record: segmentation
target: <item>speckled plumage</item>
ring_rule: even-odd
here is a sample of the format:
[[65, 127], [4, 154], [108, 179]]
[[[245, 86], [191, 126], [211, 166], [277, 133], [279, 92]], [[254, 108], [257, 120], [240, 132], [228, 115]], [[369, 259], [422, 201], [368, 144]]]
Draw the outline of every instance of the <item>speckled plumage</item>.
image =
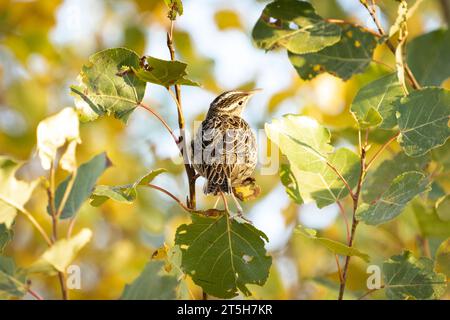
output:
[[192, 149], [193, 153], [192, 160], [194, 167], [199, 174], [207, 179], [204, 189], [205, 194], [212, 194], [216, 195], [221, 192], [228, 193], [232, 193], [232, 187], [239, 185], [252, 175], [257, 161], [257, 148], [255, 136], [247, 122], [241, 117], [241, 113], [247, 102], [250, 97], [254, 92], [234, 91], [224, 93], [216, 98], [212, 103], [205, 119], [198, 130], [192, 144]]

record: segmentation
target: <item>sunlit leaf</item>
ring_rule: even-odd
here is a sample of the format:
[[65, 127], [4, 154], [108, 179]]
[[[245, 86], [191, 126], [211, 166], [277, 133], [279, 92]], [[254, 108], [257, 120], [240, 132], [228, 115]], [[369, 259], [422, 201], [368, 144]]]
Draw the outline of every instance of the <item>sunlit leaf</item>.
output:
[[10, 228], [17, 214], [17, 210], [24, 211], [24, 206], [28, 201], [34, 189], [38, 185], [38, 180], [28, 181], [18, 180], [16, 177], [16, 171], [20, 168], [21, 164], [4, 156], [0, 156], [0, 224], [4, 223], [8, 229]]
[[444, 144], [450, 135], [450, 129], [448, 123], [450, 115], [450, 91], [440, 88], [433, 88], [429, 87], [411, 92], [408, 96], [397, 101], [398, 124], [401, 133], [398, 139], [398, 141], [408, 156], [419, 156], [425, 154], [430, 150]]
[[360, 128], [366, 128], [378, 126], [382, 128], [387, 129], [394, 127], [397, 123], [395, 115], [396, 109], [395, 101], [401, 97], [403, 97], [403, 91], [395, 74], [391, 74], [372, 82], [360, 89], [354, 99], [351, 106], [351, 110], [358, 122]]
[[81, 230], [78, 234], [68, 239], [63, 238], [57, 241], [41, 255], [41, 256], [30, 268], [30, 272], [46, 272], [50, 273], [53, 271], [65, 272], [66, 268], [71, 264], [76, 257], [78, 253], [92, 238], [92, 231], [86, 228]]
[[362, 190], [362, 197], [365, 202], [369, 203], [377, 198], [388, 189], [393, 179], [403, 173], [410, 171], [422, 171], [430, 161], [430, 157], [426, 155], [412, 158], [402, 152], [398, 152], [393, 158], [385, 160], [374, 170], [370, 170], [364, 182]]
[[143, 81], [152, 83], [167, 87], [177, 84], [183, 85], [198, 86], [199, 84], [187, 78], [187, 71], [186, 73], [187, 64], [177, 61], [163, 60], [149, 56], [145, 56], [145, 65], [138, 67], [133, 67], [133, 71], [138, 78]]
[[318, 237], [315, 230], [307, 229], [300, 226], [296, 226], [295, 232], [302, 235], [312, 240], [316, 243], [326, 248], [332, 252], [339, 255], [346, 256], [355, 256], [360, 258], [366, 262], [370, 262], [370, 258], [368, 254], [364, 253], [353, 247], [350, 247], [340, 242], [330, 239], [322, 237]]
[[373, 34], [358, 27], [347, 25], [342, 27], [342, 33], [341, 40], [332, 46], [325, 48], [318, 52], [301, 55], [289, 52], [289, 58], [292, 64], [301, 78], [305, 80], [311, 79], [324, 72], [327, 72], [345, 80], [349, 79], [352, 75], [364, 72], [372, 59], [373, 52], [377, 44], [377, 39]]
[[300, 188], [295, 175], [293, 173], [291, 169], [289, 164], [281, 164], [280, 169], [280, 179], [282, 183], [285, 188], [287, 193], [292, 200], [296, 203], [299, 204], [303, 204], [303, 200], [300, 193]]
[[167, 274], [163, 267], [165, 262], [159, 261], [150, 261], [146, 266], [142, 273], [131, 284], [127, 284], [120, 299], [125, 300], [168, 300], [176, 298], [176, 292], [175, 290], [178, 282], [175, 277]]
[[230, 298], [236, 296], [239, 290], [248, 296], [252, 293], [247, 289], [246, 284], [254, 284], [263, 285], [267, 278], [272, 259], [266, 253], [263, 242], [268, 240], [264, 233], [247, 223], [241, 223], [224, 215], [213, 217], [209, 217], [193, 214], [191, 224], [184, 224], [177, 228], [175, 243], [180, 246], [182, 253], [182, 267], [186, 273], [190, 275], [195, 283], [203, 288], [206, 293], [221, 298]]
[[360, 220], [370, 225], [377, 225], [391, 220], [398, 216], [403, 210], [408, 202], [412, 200], [417, 195], [425, 191], [429, 190], [429, 181], [423, 173], [412, 171], [403, 173], [395, 178], [389, 187], [380, 197], [369, 204], [365, 203], [358, 208], [357, 215]]
[[7, 299], [13, 297], [20, 297], [24, 296], [27, 290], [26, 278], [26, 274], [21, 270], [17, 268], [12, 258], [7, 257], [0, 255], [0, 299]]
[[408, 44], [408, 51], [407, 62], [413, 73], [420, 84], [426, 86], [439, 86], [445, 80], [450, 77], [450, 59], [448, 59], [448, 52], [450, 52], [450, 31], [447, 29], [439, 29], [412, 39]]
[[413, 213], [417, 221], [419, 227], [420, 233], [423, 237], [436, 237], [443, 238], [447, 237], [450, 233], [450, 221], [444, 221], [439, 218], [434, 207], [429, 207], [417, 199], [415, 199], [411, 204], [410, 209]]
[[423, 257], [416, 259], [409, 250], [400, 255], [393, 256], [388, 260], [383, 263], [383, 271], [386, 294], [389, 299], [399, 299], [401, 300], [409, 298], [418, 299], [438, 299], [445, 291], [446, 286], [445, 275], [433, 272], [433, 263], [430, 259]]
[[88, 63], [83, 67], [79, 77], [81, 82], [79, 86], [72, 86], [71, 89], [75, 97], [75, 104], [82, 120], [94, 120], [99, 116], [112, 114], [125, 122], [131, 113], [142, 101], [145, 91], [146, 83], [140, 80], [132, 71], [126, 72], [123, 68], [139, 68], [140, 59], [138, 55], [133, 51], [123, 48], [111, 48], [99, 52], [91, 56]]
[[263, 49], [270, 50], [277, 46], [282, 46], [286, 48], [291, 52], [300, 54], [318, 51], [339, 41], [341, 33], [341, 29], [338, 25], [327, 22], [315, 13], [314, 9], [310, 3], [304, 1], [290, 0], [283, 0], [273, 2], [267, 5], [261, 15], [252, 32], [253, 39], [257, 46]]
[[[47, 118], [40, 122], [37, 128], [37, 145], [38, 153], [42, 166], [45, 170], [49, 170], [58, 155], [61, 168], [67, 171], [72, 172], [76, 167], [75, 149], [77, 144], [81, 142], [79, 134], [79, 122], [77, 112], [72, 108], [65, 108], [55, 115]], [[57, 155], [60, 150], [62, 150], [62, 154]]]
[[[342, 147], [332, 154], [333, 148], [329, 143], [330, 139], [330, 132], [318, 124], [316, 120], [308, 117], [291, 115], [287, 115], [280, 119], [276, 119], [265, 126], [266, 133], [270, 140], [275, 143], [290, 162], [291, 166], [290, 170], [295, 177], [301, 197], [306, 202], [314, 200], [320, 208], [333, 203], [347, 195], [349, 191], [339, 175], [343, 176], [351, 189], [357, 184], [360, 165], [359, 157], [351, 150]], [[330, 167], [334, 167], [338, 173]]]
[[[100, 175], [112, 164], [104, 152], [96, 156], [89, 161], [83, 164], [78, 168], [74, 182], [66, 201], [60, 217], [64, 219], [73, 217], [78, 211], [85, 200], [89, 198], [94, 188], [96, 182]], [[55, 194], [55, 208], [58, 209], [62, 201], [67, 188], [72, 178], [70, 174], [58, 187]]]
[[447, 238], [446, 240], [441, 243], [436, 252], [436, 257], [435, 261], [437, 273], [438, 272], [444, 273], [447, 277], [450, 277], [450, 238]]
[[160, 168], [152, 171], [147, 174], [134, 183], [126, 185], [118, 186], [112, 186], [100, 185], [96, 186], [91, 196], [91, 200], [90, 204], [94, 206], [98, 206], [102, 204], [109, 199], [119, 202], [126, 203], [132, 203], [136, 199], [137, 193], [137, 186], [144, 186], [148, 184], [155, 178], [160, 174], [165, 172], [168, 170]]

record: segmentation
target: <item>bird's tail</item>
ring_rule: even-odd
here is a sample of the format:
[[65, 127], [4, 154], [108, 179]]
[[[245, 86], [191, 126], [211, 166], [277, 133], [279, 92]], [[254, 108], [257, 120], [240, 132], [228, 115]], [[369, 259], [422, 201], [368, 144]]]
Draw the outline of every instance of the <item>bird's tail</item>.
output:
[[209, 180], [205, 183], [204, 188], [204, 192], [206, 195], [211, 194], [216, 195], [220, 193], [220, 191], [221, 191], [226, 194], [230, 194], [232, 191], [231, 183], [230, 183], [229, 179], [224, 179], [220, 182], [217, 182]]

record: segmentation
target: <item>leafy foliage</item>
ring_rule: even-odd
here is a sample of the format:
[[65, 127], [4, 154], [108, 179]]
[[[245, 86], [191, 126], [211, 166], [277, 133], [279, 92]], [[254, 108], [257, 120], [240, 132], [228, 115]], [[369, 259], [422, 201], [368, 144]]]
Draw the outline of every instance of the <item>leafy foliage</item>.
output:
[[396, 74], [389, 74], [370, 83], [359, 90], [351, 105], [351, 110], [357, 120], [359, 127], [363, 129], [366, 128], [379, 126], [384, 129], [389, 129], [397, 125], [396, 117], [395, 116], [396, 108], [395, 101], [403, 96], [403, 91], [399, 82], [398, 81]]
[[448, 125], [450, 114], [450, 91], [440, 88], [425, 88], [422, 90], [412, 92], [409, 96], [399, 100], [397, 108], [400, 133], [398, 140], [407, 155], [412, 156], [419, 156], [424, 154], [430, 150], [439, 146], [443, 145], [450, 135], [450, 129]]
[[[84, 201], [89, 198], [94, 188], [95, 183], [102, 173], [112, 164], [106, 155], [106, 153], [103, 153], [96, 156], [89, 161], [81, 165], [77, 171], [75, 178], [73, 181], [73, 185], [68, 195], [60, 216], [63, 219], [70, 218], [74, 216], [80, 208]], [[73, 178], [71, 175], [65, 179], [58, 187], [55, 194], [55, 207], [58, 208], [63, 201], [64, 195], [68, 186], [71, 182]]]
[[450, 33], [448, 29], [440, 29], [417, 37], [408, 44], [408, 57], [407, 61], [417, 79], [422, 85], [429, 86], [439, 86], [446, 79], [450, 76], [450, 63], [447, 57], [448, 53], [450, 50]]
[[330, 73], [345, 80], [349, 79], [352, 75], [364, 72], [368, 66], [372, 59], [373, 52], [378, 43], [376, 38], [373, 34], [358, 27], [348, 25], [344, 25], [342, 29], [340, 41], [333, 45], [325, 48], [317, 52], [300, 55], [290, 51], [289, 58], [292, 64], [301, 78], [305, 80], [309, 80], [324, 72]]
[[252, 32], [253, 38], [257, 46], [263, 49], [270, 50], [278, 46], [282, 46], [294, 53], [301, 54], [318, 51], [339, 41], [341, 31], [338, 25], [327, 22], [315, 13], [314, 9], [310, 3], [304, 1], [292, 0], [282, 0], [280, 1], [275, 1], [267, 5], [263, 11]]
[[447, 276], [445, 277], [450, 277], [450, 238], [447, 238], [446, 240], [441, 243], [436, 252], [436, 271], [441, 272]]
[[417, 195], [429, 189], [429, 182], [423, 173], [411, 171], [403, 173], [395, 178], [389, 187], [380, 197], [369, 204], [364, 204], [360, 206], [357, 213], [358, 217], [367, 224], [373, 225], [377, 225], [391, 220], [401, 213], [407, 203]]
[[25, 294], [27, 290], [26, 279], [26, 275], [24, 271], [17, 268], [12, 258], [7, 257], [0, 255], [0, 299], [6, 299], [12, 297], [21, 297]]
[[224, 215], [209, 217], [193, 214], [191, 224], [184, 224], [178, 227], [175, 240], [175, 244], [180, 246], [182, 253], [182, 269], [191, 276], [195, 283], [201, 286], [207, 293], [220, 298], [230, 298], [236, 296], [238, 289], [248, 296], [252, 293], [245, 285], [250, 284], [256, 284], [263, 285], [267, 279], [272, 258], [267, 256], [264, 247], [264, 240], [268, 240], [266, 235], [248, 223], [241, 223]]
[[13, 232], [12, 230], [7, 228], [5, 224], [0, 224], [0, 254], [1, 254], [8, 243], [9, 242], [10, 242], [13, 236]]
[[131, 50], [123, 48], [113, 48], [101, 51], [91, 56], [88, 64], [84, 65], [79, 77], [81, 82], [79, 86], [72, 86], [71, 89], [75, 96], [75, 103], [78, 110], [81, 115], [81, 119], [90, 121], [95, 119], [99, 116], [112, 114], [117, 118], [126, 122], [130, 114], [142, 101], [145, 91], [146, 84], [142, 81], [132, 72], [126, 71], [130, 68], [139, 68], [140, 59], [138, 55]]
[[154, 300], [158, 299], [167, 300], [176, 298], [175, 290], [178, 280], [173, 276], [167, 275], [163, 268], [164, 263], [161, 261], [151, 261], [146, 266], [141, 274], [130, 284], [126, 286], [122, 294], [121, 299], [126, 300]]
[[404, 299], [408, 298], [419, 299], [434, 299], [438, 298], [444, 293], [446, 285], [444, 274], [435, 273], [433, 270], [433, 263], [430, 259], [423, 257], [416, 259], [409, 250], [402, 253], [404, 254], [394, 256], [383, 263], [383, 270], [386, 292], [389, 299]]

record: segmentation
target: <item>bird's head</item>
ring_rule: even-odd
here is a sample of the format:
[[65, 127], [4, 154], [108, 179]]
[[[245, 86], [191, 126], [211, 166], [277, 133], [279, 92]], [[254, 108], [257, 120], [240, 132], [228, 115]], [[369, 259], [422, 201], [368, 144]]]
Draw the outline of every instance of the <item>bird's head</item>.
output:
[[224, 114], [229, 115], [233, 115], [240, 116], [243, 109], [246, 105], [252, 95], [260, 91], [260, 89], [255, 89], [247, 91], [239, 90], [234, 90], [225, 92], [218, 96], [214, 100], [211, 104], [208, 112], [208, 116]]

